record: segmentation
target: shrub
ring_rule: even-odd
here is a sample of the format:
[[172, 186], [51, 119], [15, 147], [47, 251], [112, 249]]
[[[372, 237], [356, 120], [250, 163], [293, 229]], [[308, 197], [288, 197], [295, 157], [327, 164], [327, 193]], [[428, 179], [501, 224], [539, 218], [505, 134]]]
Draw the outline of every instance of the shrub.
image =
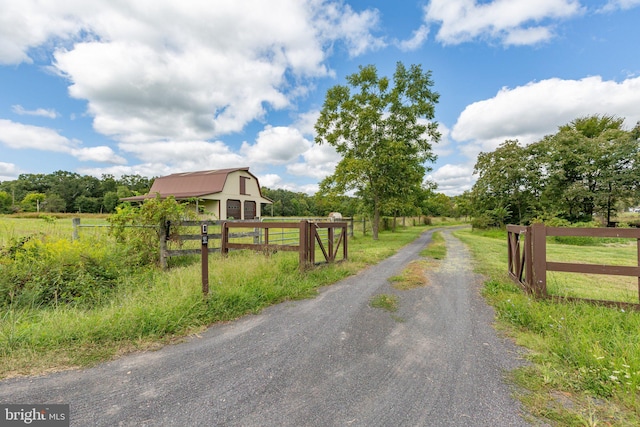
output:
[[7, 247], [0, 249], [0, 307], [11, 307], [18, 308], [40, 306], [55, 306], [61, 304], [88, 306], [94, 306], [102, 303], [118, 285], [123, 269], [123, 257], [109, 245], [92, 242], [86, 240], [71, 242], [63, 240], [48, 243], [44, 237], [34, 235], [11, 240]]
[[188, 211], [186, 205], [178, 203], [172, 196], [162, 200], [158, 197], [146, 201], [138, 207], [127, 205], [118, 206], [115, 213], [106, 220], [111, 224], [110, 232], [128, 253], [128, 260], [132, 266], [144, 266], [158, 263], [160, 258], [159, 247], [159, 241], [161, 234], [166, 232], [165, 224], [168, 220], [170, 224], [169, 235], [179, 234], [177, 224], [182, 220], [195, 218], [195, 212]]
[[491, 220], [488, 216], [484, 215], [481, 215], [476, 217], [472, 218], [471, 223], [473, 229], [479, 229], [481, 230], [488, 229], [491, 222]]

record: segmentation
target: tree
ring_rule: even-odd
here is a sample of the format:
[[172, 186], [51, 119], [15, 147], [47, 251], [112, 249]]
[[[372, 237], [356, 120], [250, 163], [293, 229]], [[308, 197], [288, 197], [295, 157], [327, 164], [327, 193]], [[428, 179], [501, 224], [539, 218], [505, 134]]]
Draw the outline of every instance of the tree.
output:
[[123, 175], [118, 182], [119, 185], [122, 185], [127, 187], [137, 195], [147, 194], [153, 184], [154, 178], [150, 178], [144, 177], [136, 174], [134, 175]]
[[315, 141], [319, 144], [326, 143], [334, 147], [342, 157], [333, 174], [321, 182], [321, 192], [327, 194], [344, 194], [354, 189], [373, 218], [373, 238], [377, 240], [381, 212], [408, 208], [409, 203], [415, 203], [427, 168], [424, 163], [435, 160], [430, 144], [440, 139], [436, 123], [432, 121], [439, 95], [430, 89], [433, 84], [430, 72], [423, 72], [419, 65], [413, 65], [408, 69], [401, 63], [397, 63], [392, 85], [387, 77], [379, 77], [375, 66], [360, 67], [358, 72], [347, 77], [347, 85], [337, 85], [328, 90], [324, 104], [315, 127], [317, 134]]
[[158, 245], [161, 235], [167, 232], [166, 225], [169, 220], [169, 235], [179, 235], [180, 225], [181, 220], [196, 220], [196, 212], [188, 208], [188, 203], [176, 201], [173, 196], [163, 199], [158, 196], [156, 198], [146, 199], [140, 206], [133, 206], [129, 204], [122, 204], [116, 207], [115, 213], [106, 218], [110, 225], [110, 233], [115, 237], [117, 242], [125, 245], [129, 261], [133, 265], [147, 265], [161, 261]]
[[120, 202], [120, 199], [116, 191], [111, 191], [104, 194], [103, 200], [104, 213], [112, 213]]
[[607, 115], [601, 116], [595, 115], [577, 119], [566, 125], [560, 127], [558, 133], [544, 139], [532, 147], [542, 153], [542, 166], [546, 170], [547, 176], [542, 195], [542, 200], [546, 207], [554, 206], [559, 215], [571, 221], [584, 220], [591, 220], [594, 213], [600, 213], [609, 222], [617, 201], [636, 193], [640, 174], [640, 149], [637, 138], [633, 138], [633, 131], [629, 132], [622, 129], [624, 120]]
[[58, 195], [54, 193], [47, 193], [45, 201], [45, 212], [63, 212], [66, 207], [65, 201]]
[[556, 134], [545, 136], [542, 140], [523, 148], [515, 141], [506, 141], [493, 152], [479, 154], [474, 172], [479, 176], [472, 190], [473, 213], [476, 218], [486, 219], [486, 223], [499, 224], [505, 222], [529, 223], [533, 218], [558, 217], [572, 222], [593, 220], [593, 214], [601, 214], [608, 224], [617, 205], [638, 198], [640, 178], [640, 129], [638, 125], [632, 131], [625, 131], [622, 127], [624, 120], [610, 116], [595, 115], [576, 119], [567, 125], [561, 126]]
[[20, 205], [23, 211], [28, 212], [40, 212], [40, 209], [43, 207], [42, 202], [46, 199], [46, 195], [43, 193], [37, 193], [35, 192], [27, 194], [21, 202]]
[[[537, 159], [528, 148], [521, 146], [517, 140], [507, 140], [492, 152], [479, 154], [473, 173], [479, 175], [472, 192], [472, 205], [473, 211], [480, 214], [490, 211], [499, 212], [501, 221], [520, 223], [528, 223], [531, 218], [535, 216], [537, 202], [540, 190], [539, 186], [541, 173]], [[510, 213], [505, 215], [505, 211]]]
[[450, 197], [442, 193], [436, 193], [431, 195], [423, 202], [423, 213], [430, 216], [449, 217], [454, 216], [454, 205]]
[[0, 214], [7, 214], [12, 212], [12, 198], [10, 194], [8, 192], [4, 191], [0, 191]]

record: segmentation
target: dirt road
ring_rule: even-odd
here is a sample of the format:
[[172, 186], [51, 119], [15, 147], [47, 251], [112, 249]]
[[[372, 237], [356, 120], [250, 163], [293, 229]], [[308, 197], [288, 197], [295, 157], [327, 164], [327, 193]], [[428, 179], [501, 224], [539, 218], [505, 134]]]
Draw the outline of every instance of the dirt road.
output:
[[[131, 355], [88, 370], [63, 372], [42, 377], [15, 379], [0, 382], [0, 401], [4, 403], [70, 403], [72, 426], [499, 426], [527, 426], [503, 379], [503, 372], [520, 364], [514, 345], [497, 337], [492, 327], [493, 313], [479, 295], [481, 280], [470, 269], [468, 251], [449, 231], [444, 231], [448, 256], [435, 271], [429, 272], [430, 285], [405, 291], [393, 289], [387, 279], [399, 273], [430, 240], [431, 233], [426, 233], [392, 257], [354, 276], [326, 288], [314, 299], [285, 303], [269, 308], [261, 314], [211, 328], [199, 337], [153, 352]], [[377, 294], [396, 294], [399, 298], [399, 311], [392, 313], [369, 306], [370, 299]]]

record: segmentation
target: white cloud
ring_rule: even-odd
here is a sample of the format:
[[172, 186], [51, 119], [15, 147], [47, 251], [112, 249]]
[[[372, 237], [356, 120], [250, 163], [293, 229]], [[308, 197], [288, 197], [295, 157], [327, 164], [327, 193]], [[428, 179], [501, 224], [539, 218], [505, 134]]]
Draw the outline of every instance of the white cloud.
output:
[[358, 56], [368, 51], [383, 48], [386, 44], [382, 39], [374, 37], [371, 33], [371, 30], [376, 28], [380, 19], [378, 10], [365, 10], [360, 13], [355, 13], [349, 5], [336, 2], [317, 0], [311, 0], [309, 4], [313, 4], [317, 21], [316, 25], [325, 40], [332, 41], [343, 39], [347, 47], [351, 57]]
[[71, 140], [61, 135], [53, 129], [23, 124], [3, 119], [0, 119], [0, 142], [13, 149], [33, 149], [46, 151], [63, 152], [69, 152], [81, 143], [76, 140]]
[[489, 2], [479, 2], [475, 0], [432, 0], [425, 9], [426, 13], [425, 19], [427, 23], [441, 23], [440, 27], [435, 38], [445, 44], [457, 44], [478, 39], [498, 40], [502, 44], [511, 45], [534, 44], [549, 40], [553, 35], [552, 29], [554, 21], [571, 17], [581, 12], [582, 9], [578, 0], [541, 0], [537, 1], [523, 0], [496, 0]]
[[261, 186], [262, 186], [273, 189], [275, 188], [279, 188], [280, 183], [282, 182], [282, 178], [279, 175], [275, 174], [266, 174], [264, 175], [255, 175], [257, 176]]
[[100, 177], [104, 174], [112, 175], [118, 178], [124, 175], [137, 175], [149, 177], [155, 177], [168, 175], [172, 173], [183, 172], [185, 170], [177, 170], [170, 167], [165, 164], [155, 163], [142, 163], [144, 164], [132, 165], [119, 165], [100, 168], [92, 168], [82, 167], [77, 169], [78, 174]]
[[439, 157], [447, 156], [453, 153], [453, 150], [450, 138], [451, 131], [447, 126], [439, 122], [438, 125], [438, 131], [441, 135], [440, 142], [432, 144], [432, 149], [434, 154]]
[[70, 37], [81, 29], [80, 23], [70, 14], [59, 12], [60, 2], [49, 2], [0, 0], [0, 42], [0, 64], [18, 64], [22, 62], [31, 63], [32, 61], [28, 53], [29, 49], [43, 44], [53, 37], [65, 38]]
[[436, 191], [451, 196], [462, 194], [463, 192], [472, 188], [475, 181], [473, 174], [473, 164], [446, 164], [436, 169], [432, 174], [428, 175], [428, 179], [437, 183], [438, 187]]
[[116, 155], [110, 147], [103, 146], [93, 147], [81, 147], [81, 142], [74, 139], [69, 139], [61, 135], [55, 130], [48, 128], [29, 125], [13, 122], [8, 120], [0, 119], [0, 142], [10, 148], [15, 149], [31, 149], [45, 151], [67, 153], [81, 161], [91, 161], [125, 165], [126, 161], [123, 157]]
[[127, 163], [126, 159], [115, 154], [111, 148], [106, 146], [99, 146], [95, 147], [86, 147], [78, 149], [72, 149], [70, 153], [81, 161], [89, 161], [109, 163], [119, 165], [123, 165]]
[[177, 172], [200, 170], [205, 170], [245, 166], [245, 158], [231, 151], [227, 145], [219, 141], [211, 142], [194, 140], [196, 141], [166, 141], [146, 143], [120, 143], [120, 150], [133, 154], [147, 164], [160, 164], [165, 165], [162, 169], [168, 168]]
[[16, 165], [12, 163], [0, 162], [0, 182], [13, 180], [17, 179], [19, 175], [22, 171]]
[[614, 115], [625, 119], [625, 126], [632, 127], [640, 118], [640, 77], [627, 79], [619, 83], [614, 81], [603, 81], [601, 77], [595, 76], [577, 80], [548, 79], [513, 88], [503, 88], [492, 98], [471, 104], [461, 113], [452, 131], [452, 137], [458, 141], [471, 141], [472, 147], [468, 147], [468, 154], [473, 155], [480, 151], [491, 151], [507, 139], [516, 139], [525, 144], [537, 141], [545, 135], [555, 133], [558, 127], [580, 117], [601, 114]]
[[304, 161], [287, 165], [287, 170], [291, 175], [298, 176], [304, 176], [313, 178], [319, 181], [330, 175], [334, 172], [338, 162], [340, 161], [341, 157], [330, 144], [325, 144], [319, 145], [314, 143], [302, 156]]
[[492, 98], [476, 102], [467, 106], [460, 115], [451, 132], [451, 138], [457, 142], [457, 151], [470, 160], [468, 165], [446, 165], [441, 167], [431, 175], [439, 185], [439, 190], [448, 194], [459, 194], [472, 185], [471, 171], [479, 153], [492, 151], [507, 139], [516, 139], [525, 144], [536, 142], [547, 135], [556, 133], [559, 126], [565, 125], [577, 118], [596, 114], [603, 115], [613, 115], [625, 119], [625, 126], [631, 129], [640, 119], [640, 77], [627, 79], [621, 82], [603, 81], [601, 77], [595, 76], [577, 80], [548, 79], [513, 88], [503, 88]]
[[253, 163], [272, 164], [276, 165], [288, 163], [294, 161], [311, 147], [311, 142], [306, 139], [299, 130], [291, 127], [276, 127], [268, 126], [259, 133], [255, 144], [251, 145], [245, 142], [243, 143], [240, 151], [247, 159], [249, 163]]
[[25, 115], [40, 116], [49, 118], [54, 119], [58, 117], [58, 113], [53, 109], [47, 109], [39, 108], [35, 110], [27, 110], [20, 105], [12, 105], [12, 111], [17, 114], [21, 115]]
[[161, 140], [182, 141], [205, 140], [242, 130], [250, 121], [263, 118], [268, 110], [288, 107], [296, 97], [308, 92], [311, 79], [333, 75], [324, 62], [337, 42], [353, 56], [381, 47], [385, 43], [371, 34], [380, 19], [377, 10], [356, 11], [342, 1], [320, 0], [282, 0], [275, 2], [252, 0], [237, 2], [202, 0], [186, 2], [167, 0], [127, 2], [69, 0], [64, 2], [49, 2], [0, 0], [3, 12], [0, 21], [0, 63], [30, 62], [29, 50], [45, 46], [54, 48], [54, 61], [50, 68], [70, 81], [69, 93], [73, 98], [88, 100], [88, 112], [93, 118], [96, 131], [127, 144], [147, 143]]
[[429, 26], [423, 25], [413, 32], [412, 38], [405, 40], [400, 41], [397, 43], [399, 48], [403, 51], [413, 51], [421, 47], [424, 42], [427, 38], [429, 33]]
[[605, 6], [600, 11], [607, 12], [611, 12], [617, 10], [627, 10], [636, 7], [640, 6], [640, 0], [609, 0]]
[[315, 125], [320, 115], [320, 110], [314, 110], [308, 112], [299, 114], [293, 126], [297, 129], [304, 135], [315, 139], [316, 132], [315, 131]]

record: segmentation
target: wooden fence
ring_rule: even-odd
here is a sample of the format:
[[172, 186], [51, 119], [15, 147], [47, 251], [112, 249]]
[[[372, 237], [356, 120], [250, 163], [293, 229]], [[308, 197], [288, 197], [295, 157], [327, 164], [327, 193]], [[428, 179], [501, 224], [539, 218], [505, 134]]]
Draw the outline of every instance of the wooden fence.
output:
[[[638, 297], [640, 303], [640, 229], [596, 228], [575, 228], [547, 227], [542, 224], [536, 224], [529, 226], [507, 225], [508, 254], [508, 273], [512, 280], [518, 284], [526, 291], [540, 298], [548, 298], [546, 271], [627, 276], [638, 277]], [[636, 239], [637, 251], [637, 266], [622, 266], [557, 262], [547, 262], [546, 247], [546, 236], [565, 236]], [[640, 304], [600, 300], [591, 300], [579, 298], [554, 296], [555, 299], [577, 300], [586, 301], [607, 305], [640, 309]]]
[[[167, 233], [161, 233], [161, 266], [166, 269], [168, 257], [201, 254], [205, 249], [208, 254], [214, 252], [228, 253], [229, 250], [246, 249], [263, 252], [288, 251], [294, 251], [299, 252], [300, 268], [304, 269], [320, 262], [316, 261], [316, 247], [321, 252], [326, 263], [345, 260], [348, 256], [347, 222], [319, 222], [303, 220], [298, 222], [219, 221], [183, 221], [178, 225], [182, 227], [199, 227], [199, 234], [188, 234], [172, 236], [168, 232], [170, 224], [166, 224]], [[201, 241], [200, 249], [168, 249], [171, 241], [184, 243], [190, 241]], [[211, 240], [220, 240], [219, 246], [210, 246]], [[209, 233], [210, 229], [220, 227], [220, 233]], [[249, 231], [234, 231], [248, 229]]]

